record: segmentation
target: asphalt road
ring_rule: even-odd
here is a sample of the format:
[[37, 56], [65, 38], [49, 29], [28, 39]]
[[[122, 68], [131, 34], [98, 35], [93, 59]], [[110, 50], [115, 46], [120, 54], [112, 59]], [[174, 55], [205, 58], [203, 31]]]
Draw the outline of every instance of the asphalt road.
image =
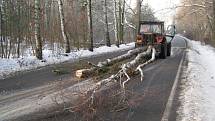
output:
[[[172, 49], [172, 55], [166, 59], [163, 60], [161, 59], [149, 65], [144, 68], [144, 73], [145, 77], [143, 82], [133, 84], [131, 83], [128, 88], [138, 95], [131, 98], [130, 100], [131, 102], [135, 102], [137, 105], [132, 108], [131, 108], [130, 112], [127, 112], [133, 114], [129, 117], [128, 121], [161, 121], [164, 115], [164, 112], [168, 106], [166, 106], [167, 103], [175, 81], [176, 79], [177, 74], [181, 74], [178, 71], [180, 67], [180, 62], [184, 59], [186, 44], [185, 40], [177, 36], [173, 40], [172, 44], [173, 48]], [[170, 121], [175, 120], [176, 114], [177, 113], [172, 113], [176, 110], [168, 110], [172, 112], [168, 112], [166, 113], [170, 113], [170, 117], [168, 117]], [[132, 80], [138, 81], [140, 79], [137, 77]], [[173, 108], [177, 105], [172, 104]], [[176, 88], [178, 87], [173, 87]]]
[[[144, 81], [140, 83], [140, 76], [138, 75], [132, 78], [130, 82], [127, 86], [128, 90], [132, 91], [135, 95], [131, 96], [128, 101], [130, 105], [129, 109], [119, 112], [107, 114], [109, 121], [112, 116], [116, 117], [116, 114], [118, 117], [116, 121], [160, 121], [163, 117], [170, 94], [177, 75], [179, 66], [181, 61], [184, 57], [185, 50], [186, 46], [186, 43], [184, 39], [176, 36], [172, 43], [173, 47], [172, 48], [172, 55], [166, 59], [159, 59], [152, 63], [148, 65], [144, 68]], [[36, 87], [56, 81], [58, 78], [61, 79], [71, 78], [72, 75], [70, 74], [59, 76], [53, 75], [51, 71], [53, 68], [51, 65], [50, 67], [44, 68], [31, 72], [27, 72], [5, 80], [0, 80], [0, 92], [20, 91], [20, 90], [32, 88]], [[120, 55], [125, 52], [114, 53], [116, 54], [111, 53], [93, 58], [88, 58], [95, 63], [102, 60]], [[57, 116], [47, 119], [42, 120], [44, 121], [70, 121], [72, 115], [64, 115], [57, 117]], [[6, 104], [7, 98], [1, 100], [0, 96], [0, 113], [1, 111], [1, 104]], [[174, 120], [176, 113], [171, 113], [170, 121]], [[65, 63], [65, 66], [71, 66], [71, 63]], [[73, 68], [78, 68], [77, 66]], [[14, 99], [10, 101], [15, 101]]]
[[[103, 111], [106, 113], [98, 115], [101, 118], [94, 121], [100, 120], [105, 121], [169, 121], [175, 121], [177, 115], [176, 110], [178, 105], [177, 94], [179, 90], [177, 90], [177, 84], [175, 88], [176, 90], [174, 97], [170, 97], [170, 93], [172, 92], [174, 83], [176, 82], [176, 77], [179, 76], [179, 78], [181, 73], [179, 68], [182, 68], [180, 63], [182, 63], [185, 57], [186, 52], [185, 51], [186, 47], [186, 43], [184, 39], [176, 35], [172, 43], [172, 55], [166, 59], [159, 59], [152, 63], [148, 65], [144, 68], [144, 80], [142, 83], [140, 80], [140, 76], [138, 75], [132, 78], [126, 87], [132, 94], [128, 99], [129, 108], [119, 111], [115, 112], [111, 112]], [[56, 115], [52, 117], [45, 118], [44, 121], [75, 121], [78, 119], [74, 119], [74, 115], [67, 113]], [[168, 101], [173, 99], [172, 105], [167, 105]], [[165, 117], [166, 113], [168, 113], [168, 117]], [[101, 110], [106, 110], [105, 108]], [[34, 121], [39, 121], [38, 119]]]
[[[173, 86], [176, 81], [176, 76], [180, 77], [181, 71], [179, 72], [182, 63], [185, 57], [186, 42], [182, 37], [176, 36], [172, 42], [172, 55], [166, 59], [159, 59], [143, 68], [144, 72], [144, 81], [142, 82], [140, 81], [140, 77], [139, 75], [132, 77], [130, 81], [126, 87], [128, 91], [133, 94], [128, 98], [128, 102], [129, 108], [120, 111], [114, 112], [105, 112], [105, 114], [100, 114], [101, 118], [98, 121], [102, 120], [107, 121], [169, 121], [175, 121], [177, 115], [176, 110], [178, 105], [177, 94], [179, 90], [177, 90], [177, 85], [173, 88]], [[78, 119], [74, 119], [74, 115], [69, 114], [62, 114], [51, 117], [44, 119], [44, 121], [59, 121], [57, 120], [66, 121], [75, 121]], [[170, 97], [170, 93], [175, 89], [175, 93], [174, 97]], [[172, 105], [167, 104], [169, 100], [173, 100]], [[165, 117], [166, 113], [168, 114], [168, 117]], [[101, 110], [106, 110], [105, 108]], [[40, 120], [35, 120], [38, 121]]]

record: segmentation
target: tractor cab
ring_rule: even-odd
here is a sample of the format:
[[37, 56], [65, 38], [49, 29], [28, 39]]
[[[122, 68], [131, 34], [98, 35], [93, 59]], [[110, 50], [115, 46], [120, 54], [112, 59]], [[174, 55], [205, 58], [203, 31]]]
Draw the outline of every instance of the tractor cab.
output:
[[142, 21], [141, 20], [140, 25], [137, 37], [136, 44], [137, 47], [151, 44], [162, 43], [163, 39], [164, 31], [164, 22], [162, 22]]

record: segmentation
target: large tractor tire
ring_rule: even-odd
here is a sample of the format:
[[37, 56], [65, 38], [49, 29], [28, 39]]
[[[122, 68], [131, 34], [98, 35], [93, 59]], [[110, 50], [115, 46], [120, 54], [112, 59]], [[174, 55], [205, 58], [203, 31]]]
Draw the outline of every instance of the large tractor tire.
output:
[[166, 59], [167, 53], [167, 43], [163, 43], [162, 45], [161, 43], [161, 53], [160, 51], [159, 57], [162, 59]]
[[171, 42], [167, 44], [167, 56], [171, 56]]

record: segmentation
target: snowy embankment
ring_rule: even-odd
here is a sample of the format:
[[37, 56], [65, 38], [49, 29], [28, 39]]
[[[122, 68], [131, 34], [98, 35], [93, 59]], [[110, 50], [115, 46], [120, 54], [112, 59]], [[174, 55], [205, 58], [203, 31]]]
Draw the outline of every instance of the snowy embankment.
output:
[[48, 49], [43, 50], [43, 61], [41, 61], [37, 59], [33, 56], [28, 56], [30, 55], [21, 58], [15, 59], [0, 59], [0, 79], [3, 78], [4, 78], [16, 72], [21, 71], [33, 69], [44, 66], [52, 64], [55, 64], [67, 61], [73, 61], [80, 58], [93, 56], [94, 55], [99, 55], [105, 53], [113, 52], [131, 49], [132, 48], [134, 48], [134, 43], [128, 43], [130, 44], [126, 44], [120, 45], [120, 48], [113, 46], [110, 47], [104, 46], [97, 48], [94, 49], [94, 52], [91, 52], [87, 50], [82, 50], [68, 54], [68, 56], [67, 56], [60, 54], [53, 54], [52, 50], [48, 50]]
[[188, 51], [187, 56], [188, 62], [188, 66], [186, 70], [183, 75], [185, 77], [182, 81], [182, 85], [181, 86], [182, 90], [180, 93], [180, 99], [181, 105], [179, 108], [178, 113], [179, 115], [178, 120], [181, 121], [215, 121], [215, 67], [215, 48], [212, 47], [208, 45], [204, 45], [200, 43], [202, 42], [197, 41], [187, 40], [188, 42]]

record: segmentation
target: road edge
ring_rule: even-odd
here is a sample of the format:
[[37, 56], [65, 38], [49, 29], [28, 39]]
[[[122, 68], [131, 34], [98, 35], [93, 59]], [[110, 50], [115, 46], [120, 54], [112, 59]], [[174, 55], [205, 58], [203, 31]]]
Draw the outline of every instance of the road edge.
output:
[[[186, 51], [184, 51], [181, 59], [180, 62], [177, 72], [176, 77], [174, 81], [174, 82], [170, 95], [168, 99], [168, 101], [165, 108], [161, 121], [169, 121], [170, 114], [172, 109], [173, 103], [175, 96], [178, 85], [180, 78], [180, 77], [182, 70], [183, 63], [185, 59]], [[186, 49], [188, 44], [187, 43], [186, 39], [183, 38], [181, 39], [184, 39], [185, 43], [185, 49]]]

